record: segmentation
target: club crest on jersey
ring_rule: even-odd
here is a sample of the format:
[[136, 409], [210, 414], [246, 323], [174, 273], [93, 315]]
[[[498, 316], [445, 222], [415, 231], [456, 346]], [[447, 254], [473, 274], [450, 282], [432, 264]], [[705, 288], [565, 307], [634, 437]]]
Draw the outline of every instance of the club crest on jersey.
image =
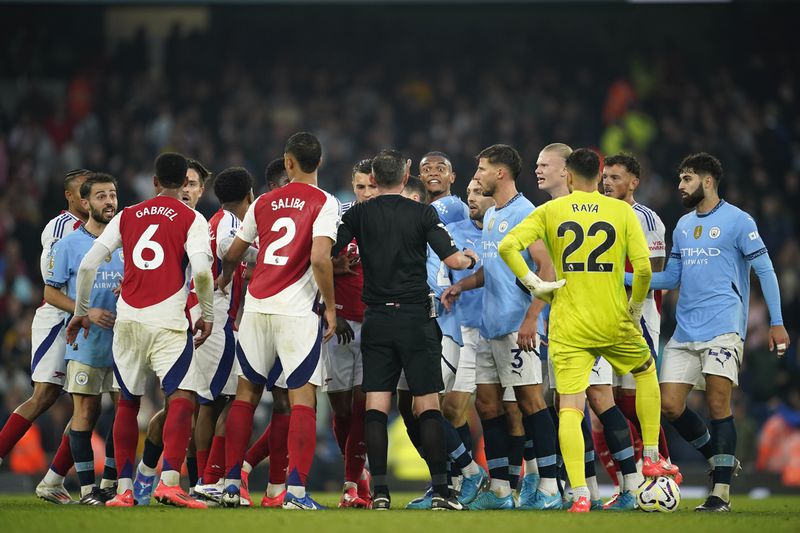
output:
[[509, 225], [507, 221], [505, 220], [504, 220], [499, 224], [498, 229], [500, 233], [504, 233], [508, 228]]
[[715, 239], [719, 237], [721, 232], [719, 227], [715, 227], [710, 228], [709, 234], [710, 238]]
[[694, 228], [694, 237], [695, 239], [699, 239], [701, 237], [703, 229], [703, 225], [699, 225]]
[[124, 258], [122, 249], [119, 249], [119, 256], [120, 262], [124, 263]]

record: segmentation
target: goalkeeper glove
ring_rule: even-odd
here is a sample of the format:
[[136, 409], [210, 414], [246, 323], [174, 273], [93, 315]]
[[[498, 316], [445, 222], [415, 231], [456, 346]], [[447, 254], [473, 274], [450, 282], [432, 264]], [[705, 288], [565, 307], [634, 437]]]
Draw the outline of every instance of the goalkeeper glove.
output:
[[637, 302], [630, 298], [628, 305], [628, 310], [629, 314], [637, 329], [642, 333], [641, 319], [644, 302]]
[[529, 272], [525, 277], [521, 279], [522, 283], [529, 289], [534, 296], [549, 303], [552, 301], [554, 295], [553, 293], [565, 285], [566, 281], [565, 279], [551, 282], [542, 280], [534, 272]]

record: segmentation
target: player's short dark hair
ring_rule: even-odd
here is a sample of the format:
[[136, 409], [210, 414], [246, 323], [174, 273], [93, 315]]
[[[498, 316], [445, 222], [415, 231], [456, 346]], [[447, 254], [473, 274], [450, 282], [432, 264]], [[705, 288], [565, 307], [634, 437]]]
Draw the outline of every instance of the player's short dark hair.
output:
[[199, 177], [201, 187], [204, 187], [206, 181], [211, 174], [210, 170], [205, 167], [201, 162], [195, 159], [187, 159], [187, 170], [192, 169], [196, 171]]
[[372, 174], [378, 186], [387, 187], [398, 185], [402, 183], [405, 170], [405, 161], [401, 153], [395, 150], [387, 149], [380, 152], [372, 161]]
[[371, 174], [372, 170], [372, 165], [373, 159], [362, 159], [355, 164], [352, 169], [351, 177], [354, 177], [356, 173]]
[[438, 157], [443, 159], [452, 164], [451, 160], [447, 154], [441, 151], [430, 151], [423, 155], [422, 159], [420, 161], [423, 159], [430, 157]]
[[427, 191], [424, 184], [420, 178], [416, 176], [409, 176], [408, 180], [405, 186], [404, 191], [408, 194], [418, 194], [421, 203], [427, 203]]
[[714, 156], [705, 152], [691, 154], [682, 160], [678, 168], [679, 174], [685, 171], [691, 171], [699, 175], [710, 175], [718, 183], [722, 180], [724, 173], [721, 162]]
[[508, 168], [511, 173], [512, 180], [516, 180], [522, 169], [522, 159], [516, 149], [508, 145], [502, 144], [496, 144], [482, 150], [476, 157], [477, 161], [484, 157], [491, 165], [502, 165]]
[[155, 174], [160, 184], [164, 187], [173, 189], [182, 187], [186, 180], [188, 165], [187, 159], [182, 154], [173, 152], [166, 152], [159, 155], [155, 161]]
[[69, 189], [74, 181], [78, 178], [82, 176], [87, 176], [92, 174], [92, 171], [82, 168], [70, 170], [65, 176], [64, 179], [64, 187], [65, 191]]
[[238, 202], [244, 200], [249, 194], [253, 187], [253, 178], [247, 169], [240, 167], [231, 167], [225, 169], [216, 176], [213, 186], [215, 194], [221, 204], [232, 202]]
[[80, 191], [80, 195], [82, 199], [89, 199], [92, 187], [95, 184], [112, 183], [116, 190], [117, 182], [116, 178], [109, 174], [98, 172], [90, 172], [86, 180], [81, 184]]
[[617, 165], [623, 166], [631, 174], [640, 179], [641, 168], [637, 159], [632, 155], [624, 153], [619, 153], [605, 158], [604, 165], [606, 167]]
[[308, 173], [314, 172], [318, 167], [320, 163], [322, 155], [322, 150], [320, 142], [313, 134], [306, 132], [298, 132], [291, 136], [288, 140], [285, 147], [285, 153], [294, 156], [303, 172]]
[[600, 159], [597, 153], [590, 149], [586, 148], [580, 148], [573, 151], [566, 160], [566, 167], [575, 175], [583, 179], [591, 181], [597, 178], [600, 166]]
[[265, 169], [265, 179], [268, 186], [272, 185], [276, 186], [280, 186], [282, 179], [288, 179], [286, 172], [284, 158], [276, 158], [269, 163]]

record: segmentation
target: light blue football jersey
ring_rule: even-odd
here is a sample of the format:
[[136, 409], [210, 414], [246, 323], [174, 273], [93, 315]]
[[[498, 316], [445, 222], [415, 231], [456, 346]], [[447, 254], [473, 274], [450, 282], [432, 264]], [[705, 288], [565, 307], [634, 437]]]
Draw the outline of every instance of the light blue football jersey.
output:
[[[482, 233], [484, 281], [482, 336], [488, 339], [500, 337], [518, 330], [531, 303], [531, 294], [517, 278], [498, 254], [499, 243], [508, 233], [513, 228], [529, 215], [536, 208], [520, 192], [504, 206], [499, 209], [492, 207], [485, 213]], [[535, 273], [538, 269], [526, 248], [521, 254], [531, 270]]]
[[[450, 224], [446, 226], [459, 250], [470, 249], [474, 251], [480, 256], [482, 252], [482, 231], [472, 219], [467, 218]], [[462, 326], [466, 327], [479, 328], [482, 322], [484, 287], [468, 291], [462, 291], [457, 302]], [[481, 258], [476, 264], [474, 268], [451, 272], [454, 283], [473, 274], [483, 265]]]
[[676, 315], [677, 325], [674, 336], [677, 342], [708, 341], [721, 334], [736, 333], [744, 340], [746, 334], [749, 302], [750, 280], [750, 261], [767, 252], [754, 220], [747, 213], [723, 200], [707, 214], [688, 213], [680, 219], [673, 233], [673, 245], [666, 271], [654, 274], [651, 286], [656, 287], [667, 278], [677, 275], [680, 285]]
[[441, 222], [446, 225], [465, 219], [469, 219], [469, 208], [458, 196], [450, 195], [438, 199], [431, 203], [436, 210]]
[[[48, 269], [46, 284], [59, 289], [66, 288], [66, 295], [74, 300], [76, 296], [77, 274], [81, 261], [95, 242], [96, 237], [90, 234], [83, 226], [56, 243], [52, 249]], [[86, 339], [81, 332], [77, 337], [75, 345], [67, 347], [65, 359], [74, 360], [93, 367], [100, 368], [111, 367], [113, 362], [112, 355], [112, 347], [113, 331], [92, 324]], [[115, 313], [117, 298], [113, 293], [113, 288], [121, 283], [123, 272], [122, 248], [118, 248], [110, 254], [98, 269], [89, 304], [90, 308], [102, 308]]]
[[428, 245], [426, 266], [427, 270], [427, 279], [429, 287], [434, 291], [437, 299], [437, 311], [438, 315], [437, 322], [441, 330], [443, 335], [449, 337], [455, 341], [459, 346], [463, 346], [463, 342], [461, 332], [461, 327], [460, 309], [458, 305], [453, 306], [451, 311], [447, 311], [443, 304], [439, 301], [443, 291], [452, 285], [451, 271], [432, 249]]

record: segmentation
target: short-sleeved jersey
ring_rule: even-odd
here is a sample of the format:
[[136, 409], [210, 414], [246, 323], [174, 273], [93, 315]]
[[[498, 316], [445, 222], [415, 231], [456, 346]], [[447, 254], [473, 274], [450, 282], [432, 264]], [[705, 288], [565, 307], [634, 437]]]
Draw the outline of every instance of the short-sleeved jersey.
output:
[[[222, 259], [224, 255], [220, 246], [222, 240], [226, 237], [234, 238], [242, 222], [233, 213], [220, 208], [209, 220], [209, 233], [213, 258], [212, 267], [212, 272], [214, 280], [222, 273]], [[246, 266], [241, 263], [234, 272], [231, 283], [225, 290], [226, 294], [220, 289], [215, 290], [214, 297], [214, 303], [215, 323], [224, 324], [227, 316], [234, 320], [236, 319], [241, 302]]]
[[436, 296], [438, 302], [437, 307], [437, 322], [443, 335], [449, 337], [459, 345], [463, 346], [461, 331], [461, 319], [458, 305], [453, 306], [449, 312], [440, 302], [441, 296], [445, 289], [452, 285], [452, 272], [447, 266], [436, 254], [429, 245], [427, 252], [427, 258], [426, 265], [428, 285]]
[[[82, 260], [94, 243], [96, 238], [82, 227], [55, 243], [51, 251], [50, 269], [45, 283], [50, 286], [62, 290], [71, 300], [76, 298], [78, 268]], [[112, 347], [113, 333], [111, 329], [107, 329], [91, 324], [88, 339], [79, 334], [73, 346], [67, 348], [65, 359], [78, 361], [87, 365], [98, 368], [110, 367], [112, 363]], [[118, 248], [109, 254], [98, 268], [89, 303], [89, 308], [101, 308], [116, 313], [117, 296], [112, 291], [123, 279], [122, 250]]]
[[[489, 208], [484, 216], [482, 235], [483, 252], [482, 256], [484, 273], [483, 318], [481, 335], [488, 339], [496, 338], [519, 330], [531, 302], [531, 294], [519, 281], [500, 256], [498, 250], [499, 242], [535, 209], [534, 205], [519, 193], [500, 209], [493, 207]], [[536, 267], [527, 249], [521, 253], [531, 269], [536, 272]]]
[[[480, 328], [482, 321], [484, 287], [462, 292], [456, 303], [463, 327]], [[473, 220], [468, 218], [450, 224], [446, 226], [458, 248], [473, 250], [480, 255], [482, 251], [482, 231]], [[480, 258], [472, 270], [451, 271], [451, 277], [455, 283], [472, 274], [484, 264]]]
[[315, 308], [317, 289], [310, 261], [313, 237], [327, 237], [335, 242], [339, 220], [339, 203], [335, 198], [313, 185], [295, 182], [261, 195], [250, 207], [237, 234], [240, 239], [250, 243], [259, 238], [259, 251], [256, 265], [246, 294], [245, 307], [246, 311], [289, 316], [304, 316]]
[[679, 221], [673, 233], [673, 244], [669, 261], [680, 261], [681, 270], [679, 295], [676, 314], [677, 325], [674, 335], [675, 340], [681, 342], [706, 341], [724, 333], [737, 333], [741, 338], [745, 339], [749, 302], [750, 278], [750, 261], [768, 252], [759, 234], [755, 221], [745, 212], [723, 200], [708, 213], [698, 215], [695, 210], [683, 216]]
[[62, 211], [61, 213], [49, 221], [45, 227], [41, 235], [42, 252], [40, 260], [40, 270], [44, 281], [47, 281], [47, 274], [49, 270], [49, 260], [51, 249], [57, 242], [82, 226], [83, 222], [68, 211]]
[[198, 253], [211, 254], [208, 226], [204, 217], [175, 198], [160, 195], [124, 209], [114, 217], [97, 241], [111, 251], [122, 246], [125, 269], [121, 292], [117, 307], [117, 320], [130, 320], [167, 329], [186, 330], [187, 322], [185, 311], [188, 293], [187, 272], [190, 257]]
[[[662, 258], [666, 256], [665, 227], [659, 216], [653, 210], [639, 203], [633, 203], [633, 207], [644, 233], [646, 242], [650, 252], [650, 258]], [[643, 316], [650, 327], [658, 327], [660, 324], [660, 315], [662, 300], [662, 290], [649, 291], [643, 309]], [[632, 267], [628, 261], [626, 264], [626, 272], [633, 272]]]
[[555, 293], [550, 313], [549, 338], [570, 346], [581, 347], [610, 346], [640, 334], [627, 311], [628, 300], [624, 285], [626, 257], [635, 265], [647, 261], [650, 255], [641, 226], [632, 207], [625, 202], [594, 192], [575, 191], [569, 195], [552, 200], [542, 205], [509, 233], [523, 243], [543, 239], [554, 264], [558, 279], [566, 278], [566, 285]]
[[445, 226], [452, 223], [469, 218], [469, 208], [457, 195], [449, 195], [433, 201], [430, 205], [435, 208], [441, 221]]
[[[353, 274], [334, 275], [335, 293], [337, 315], [347, 320], [358, 322], [363, 322], [365, 306], [362, 300], [363, 282], [363, 269], [360, 259], [358, 242], [353, 238], [350, 243], [341, 251], [340, 255], [356, 256], [357, 261], [349, 267]], [[354, 202], [343, 203], [341, 210], [344, 214], [353, 206]]]

